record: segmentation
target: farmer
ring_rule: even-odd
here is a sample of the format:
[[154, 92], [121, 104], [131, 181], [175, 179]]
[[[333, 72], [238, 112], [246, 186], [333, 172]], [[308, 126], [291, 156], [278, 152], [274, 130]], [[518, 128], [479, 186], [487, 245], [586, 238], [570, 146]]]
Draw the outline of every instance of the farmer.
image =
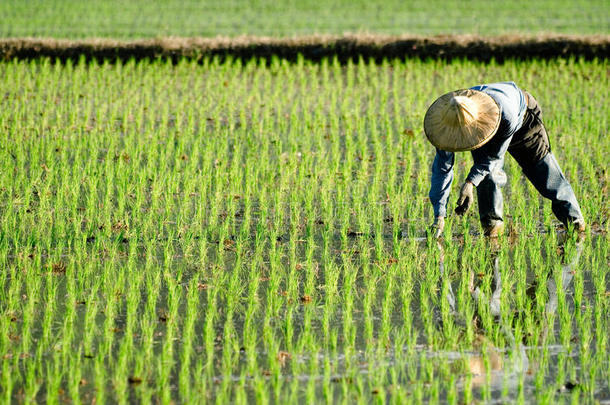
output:
[[542, 196], [552, 201], [552, 212], [567, 227], [573, 227], [580, 232], [585, 231], [585, 222], [575, 195], [551, 151], [548, 136], [542, 121], [540, 107], [532, 95], [516, 86], [515, 82], [504, 82], [476, 86], [469, 89], [453, 91], [438, 98], [427, 110], [424, 120], [424, 131], [429, 141], [435, 146], [437, 151], [432, 167], [431, 186], [429, 196], [434, 210], [435, 220], [432, 228], [436, 238], [442, 234], [447, 203], [453, 178], [454, 151], [471, 151], [474, 162], [461, 188], [455, 212], [462, 216], [472, 205], [474, 188], [476, 187], [480, 220], [486, 236], [499, 236], [503, 231], [503, 201], [501, 189], [506, 183], [506, 176], [503, 170], [505, 152], [509, 152], [521, 167], [525, 175]]

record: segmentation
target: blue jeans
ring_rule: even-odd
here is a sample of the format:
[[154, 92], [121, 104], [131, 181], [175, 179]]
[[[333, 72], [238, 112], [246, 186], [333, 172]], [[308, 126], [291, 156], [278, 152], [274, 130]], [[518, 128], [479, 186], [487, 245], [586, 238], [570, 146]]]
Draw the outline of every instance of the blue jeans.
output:
[[[572, 188], [562, 172], [553, 154], [549, 152], [544, 158], [534, 165], [523, 169], [525, 175], [543, 197], [551, 201], [553, 214], [566, 226], [578, 220], [583, 220], [583, 216], [577, 200]], [[506, 175], [502, 169], [498, 168], [484, 179], [477, 188], [478, 203], [480, 220], [484, 229], [488, 229], [498, 221], [503, 221], [503, 199], [501, 191], [507, 180]]]

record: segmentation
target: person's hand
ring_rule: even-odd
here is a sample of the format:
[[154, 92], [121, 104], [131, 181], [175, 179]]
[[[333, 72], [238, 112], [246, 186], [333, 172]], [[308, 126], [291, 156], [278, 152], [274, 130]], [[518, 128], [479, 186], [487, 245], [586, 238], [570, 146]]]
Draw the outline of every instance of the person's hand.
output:
[[441, 237], [444, 227], [445, 224], [444, 217], [440, 216], [436, 217], [434, 223], [431, 225], [430, 230], [433, 236], [433, 237], [437, 239]]
[[474, 198], [473, 193], [474, 186], [470, 181], [466, 181], [463, 185], [460, 191], [460, 196], [457, 202], [458, 205], [455, 209], [455, 213], [459, 215], [465, 214], [471, 206]]

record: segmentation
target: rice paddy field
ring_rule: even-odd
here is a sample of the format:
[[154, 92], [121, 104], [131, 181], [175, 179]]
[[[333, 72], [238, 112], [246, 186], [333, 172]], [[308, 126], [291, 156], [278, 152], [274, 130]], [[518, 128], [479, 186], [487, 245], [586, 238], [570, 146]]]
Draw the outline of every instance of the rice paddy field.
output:
[[0, 37], [47, 37], [72, 39], [98, 37], [128, 39], [173, 36], [187, 37], [252, 35], [257, 36], [290, 36], [297, 35], [359, 33], [436, 35], [441, 34], [478, 34], [483, 35], [556, 33], [563, 34], [610, 35], [610, 18], [608, 2], [604, 0], [472, 0], [465, 2], [454, 0], [387, 0], [383, 2], [360, 0], [287, 0], [278, 2], [273, 0], [131, 0], [127, 1], [117, 0], [3, 0], [0, 4]]
[[[325, 61], [207, 60], [201, 62], [130, 61], [125, 63], [18, 61], [0, 62], [0, 395], [2, 403], [424, 403], [609, 403], [610, 258], [609, 245], [609, 77], [607, 61], [571, 59], [497, 63], [386, 60], [382, 63]], [[579, 198], [589, 228], [582, 237], [564, 231], [511, 157], [505, 161], [509, 181], [505, 189], [507, 235], [493, 242], [481, 236], [475, 207], [464, 217], [448, 216], [444, 239], [435, 241], [425, 232], [433, 217], [427, 195], [434, 150], [421, 132], [425, 108], [441, 93], [475, 84], [512, 79], [540, 101], [553, 150]], [[456, 162], [456, 178], [449, 210], [453, 210], [457, 189], [471, 165], [470, 155], [461, 153]]]

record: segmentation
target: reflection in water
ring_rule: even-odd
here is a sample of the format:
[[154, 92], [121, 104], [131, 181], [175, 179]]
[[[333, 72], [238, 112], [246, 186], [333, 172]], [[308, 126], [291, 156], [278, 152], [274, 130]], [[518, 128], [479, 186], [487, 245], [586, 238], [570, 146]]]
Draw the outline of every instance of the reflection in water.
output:
[[[565, 289], [569, 287], [573, 278], [574, 270], [580, 259], [583, 249], [583, 241], [582, 239], [577, 242], [574, 257], [573, 256], [569, 262], [562, 264], [561, 279], [561, 286]], [[550, 276], [547, 281], [547, 288], [549, 296], [549, 300], [545, 307], [545, 312], [548, 314], [553, 314], [556, 312], [558, 303], [557, 290], [557, 286], [554, 278]], [[566, 260], [565, 251], [562, 244], [560, 248], [562, 252], [562, 257], [564, 261]]]
[[[512, 327], [502, 320], [509, 317], [502, 317], [502, 311], [508, 309], [501, 306], [502, 282], [497, 241], [490, 239], [489, 246], [492, 256], [492, 291], [489, 299], [479, 286], [475, 286], [474, 273], [470, 279], [469, 286], [470, 293], [479, 311], [484, 306], [498, 325], [508, 344], [506, 348], [501, 350], [493, 346], [490, 340], [485, 336], [488, 331], [483, 328], [478, 328], [474, 343], [475, 353], [469, 355], [465, 359], [474, 384], [479, 385], [485, 383], [490, 376], [491, 386], [502, 384], [514, 385], [518, 383], [518, 376], [526, 372], [530, 366], [523, 341], [515, 339]], [[447, 282], [447, 288], [443, 298], [447, 302], [456, 325], [465, 325], [455, 307], [455, 298], [449, 278], [449, 271], [445, 268], [444, 251], [441, 241], [437, 241], [439, 256], [440, 283]], [[559, 249], [562, 253], [561, 282], [561, 288], [565, 290], [570, 287], [574, 271], [580, 259], [583, 249], [583, 242], [581, 238], [576, 245], [575, 253], [571, 258], [566, 258], [564, 246], [565, 242], [560, 242]], [[550, 315], [555, 313], [558, 307], [557, 286], [554, 276], [549, 275], [546, 284], [548, 292], [548, 301], [545, 306], [545, 314]], [[442, 328], [442, 319], [438, 317], [438, 326]], [[487, 370], [491, 371], [489, 376]]]
[[[491, 315], [495, 318], [499, 318], [501, 314], [500, 301], [502, 290], [502, 283], [499, 268], [499, 258], [496, 251], [493, 255], [493, 264], [492, 285], [493, 291], [489, 301], [489, 310]], [[470, 282], [470, 289], [471, 295], [478, 306], [486, 300], [484, 293], [481, 291], [479, 286], [474, 287], [474, 275], [473, 273]]]

